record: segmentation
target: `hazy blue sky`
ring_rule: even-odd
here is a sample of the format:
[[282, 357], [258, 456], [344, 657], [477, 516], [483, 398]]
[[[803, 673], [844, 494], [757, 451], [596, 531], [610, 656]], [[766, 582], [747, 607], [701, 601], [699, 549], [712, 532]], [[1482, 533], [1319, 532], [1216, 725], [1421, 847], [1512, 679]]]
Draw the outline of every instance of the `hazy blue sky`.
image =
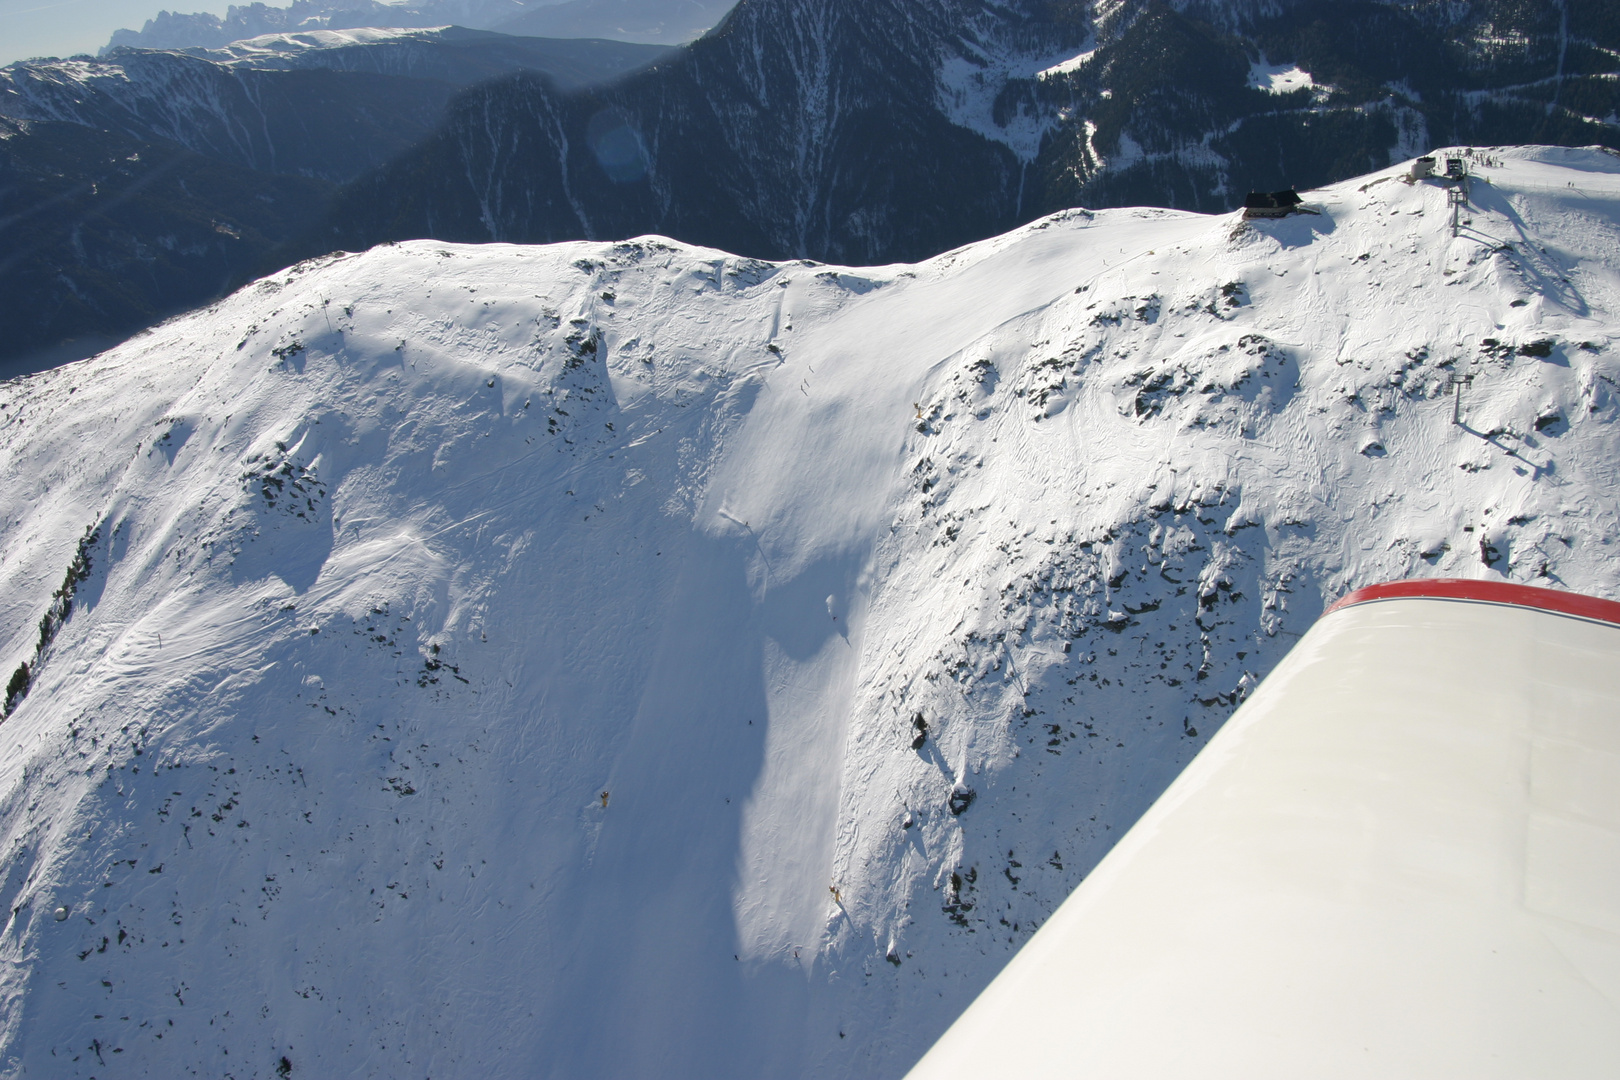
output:
[[0, 0], [0, 65], [28, 57], [49, 55], [66, 56], [83, 52], [93, 54], [106, 43], [114, 30], [126, 27], [137, 30], [162, 7], [185, 12], [208, 11], [223, 17], [230, 0], [76, 0]]

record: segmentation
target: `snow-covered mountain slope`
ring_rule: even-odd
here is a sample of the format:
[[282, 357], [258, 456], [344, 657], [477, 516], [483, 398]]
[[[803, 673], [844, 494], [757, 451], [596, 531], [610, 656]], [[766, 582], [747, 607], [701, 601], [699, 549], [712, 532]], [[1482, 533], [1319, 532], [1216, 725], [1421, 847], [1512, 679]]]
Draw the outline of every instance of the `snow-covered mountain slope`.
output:
[[656, 239], [532, 248], [411, 243], [296, 266], [86, 362], [0, 386], [0, 668], [12, 683], [0, 775], [4, 911], [0, 1054], [9, 1075], [893, 1077], [903, 1073], [1161, 790], [1330, 600], [1352, 586], [1411, 575], [1497, 576], [1619, 596], [1620, 159], [1601, 151], [1541, 148], [1476, 154], [1472, 207], [1453, 237], [1442, 188], [1387, 172], [1309, 194], [1311, 213], [1268, 223], [1159, 210], [1071, 211], [917, 265], [866, 269], [754, 262]]
[[181, 51], [197, 52], [221, 62], [275, 63], [287, 57], [301, 56], [309, 53], [353, 46], [407, 40], [421, 36], [429, 38], [451, 27], [418, 28], [361, 27], [360, 28], [316, 29], [267, 33], [227, 43], [216, 49], [189, 48]]

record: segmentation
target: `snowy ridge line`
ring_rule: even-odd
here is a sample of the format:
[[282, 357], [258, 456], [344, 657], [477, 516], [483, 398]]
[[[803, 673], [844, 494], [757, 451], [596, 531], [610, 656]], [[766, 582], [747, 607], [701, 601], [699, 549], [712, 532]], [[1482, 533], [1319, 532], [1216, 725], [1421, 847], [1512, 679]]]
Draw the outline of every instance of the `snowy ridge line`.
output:
[[416, 28], [366, 27], [335, 29], [315, 29], [269, 33], [237, 40], [213, 49], [189, 48], [181, 51], [222, 63], [287, 53], [295, 55], [306, 51], [411, 39], [432, 40], [453, 27], [447, 25]]
[[110, 1058], [131, 1074], [348, 1075], [899, 1077], [1047, 917], [1332, 601], [1370, 582], [1432, 576], [1535, 584], [1619, 599], [1616, 420], [1620, 418], [1620, 159], [1598, 151], [1529, 147], [1475, 152], [1469, 208], [1453, 237], [1443, 188], [1394, 169], [1309, 193], [1316, 214], [1266, 221], [1151, 210], [1070, 211], [915, 265], [855, 268], [748, 260], [659, 238], [530, 247], [409, 242], [297, 265], [87, 361], [0, 387], [0, 677], [35, 655], [39, 622], [91, 525], [88, 570], [22, 700], [0, 728], [0, 895], [11, 912], [0, 949], [0, 1057], [12, 1070], [102, 1076]]

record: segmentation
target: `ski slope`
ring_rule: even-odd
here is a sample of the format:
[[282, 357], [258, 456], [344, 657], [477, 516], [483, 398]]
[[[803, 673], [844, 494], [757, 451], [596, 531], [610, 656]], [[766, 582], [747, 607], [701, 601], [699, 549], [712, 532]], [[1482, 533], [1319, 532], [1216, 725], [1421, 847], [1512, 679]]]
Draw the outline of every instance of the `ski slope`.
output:
[[1595, 150], [1523, 148], [1477, 154], [1468, 223], [1453, 238], [1443, 189], [1391, 170], [1305, 195], [1311, 213], [1268, 223], [1159, 210], [1070, 211], [912, 267], [760, 263], [658, 239], [532, 247], [406, 243], [297, 265], [91, 360], [0, 386], [0, 679], [27, 665], [28, 686], [0, 727], [1, 1059], [5, 1076], [80, 1076], [291, 1076], [897, 1077], [909, 1069], [1334, 598], [1359, 585], [1413, 575], [1494, 577], [1619, 597], [1616, 416], [1620, 414], [1620, 158]]

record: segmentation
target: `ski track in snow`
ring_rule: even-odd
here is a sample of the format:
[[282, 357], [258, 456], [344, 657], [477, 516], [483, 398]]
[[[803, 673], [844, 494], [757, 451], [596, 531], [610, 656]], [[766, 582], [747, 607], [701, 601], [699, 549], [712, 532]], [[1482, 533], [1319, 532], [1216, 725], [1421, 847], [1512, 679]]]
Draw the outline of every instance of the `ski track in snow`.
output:
[[[1497, 576], [1616, 597], [1620, 159], [1595, 150], [1492, 150], [1460, 236], [1451, 237], [1443, 189], [1386, 172], [1308, 194], [1312, 214], [1265, 223], [1158, 210], [1069, 211], [910, 268], [761, 263], [660, 240], [526, 247], [408, 243], [299, 265], [83, 363], [0, 385], [0, 677], [28, 662], [34, 684], [2, 726], [0, 1063], [13, 1076], [274, 1076], [284, 1055], [298, 1077], [899, 1077], [1139, 815], [1330, 601], [1353, 587], [1414, 575]], [[41, 652], [40, 622], [67, 574], [72, 609]], [[1452, 374], [1472, 376], [1453, 425]]]

